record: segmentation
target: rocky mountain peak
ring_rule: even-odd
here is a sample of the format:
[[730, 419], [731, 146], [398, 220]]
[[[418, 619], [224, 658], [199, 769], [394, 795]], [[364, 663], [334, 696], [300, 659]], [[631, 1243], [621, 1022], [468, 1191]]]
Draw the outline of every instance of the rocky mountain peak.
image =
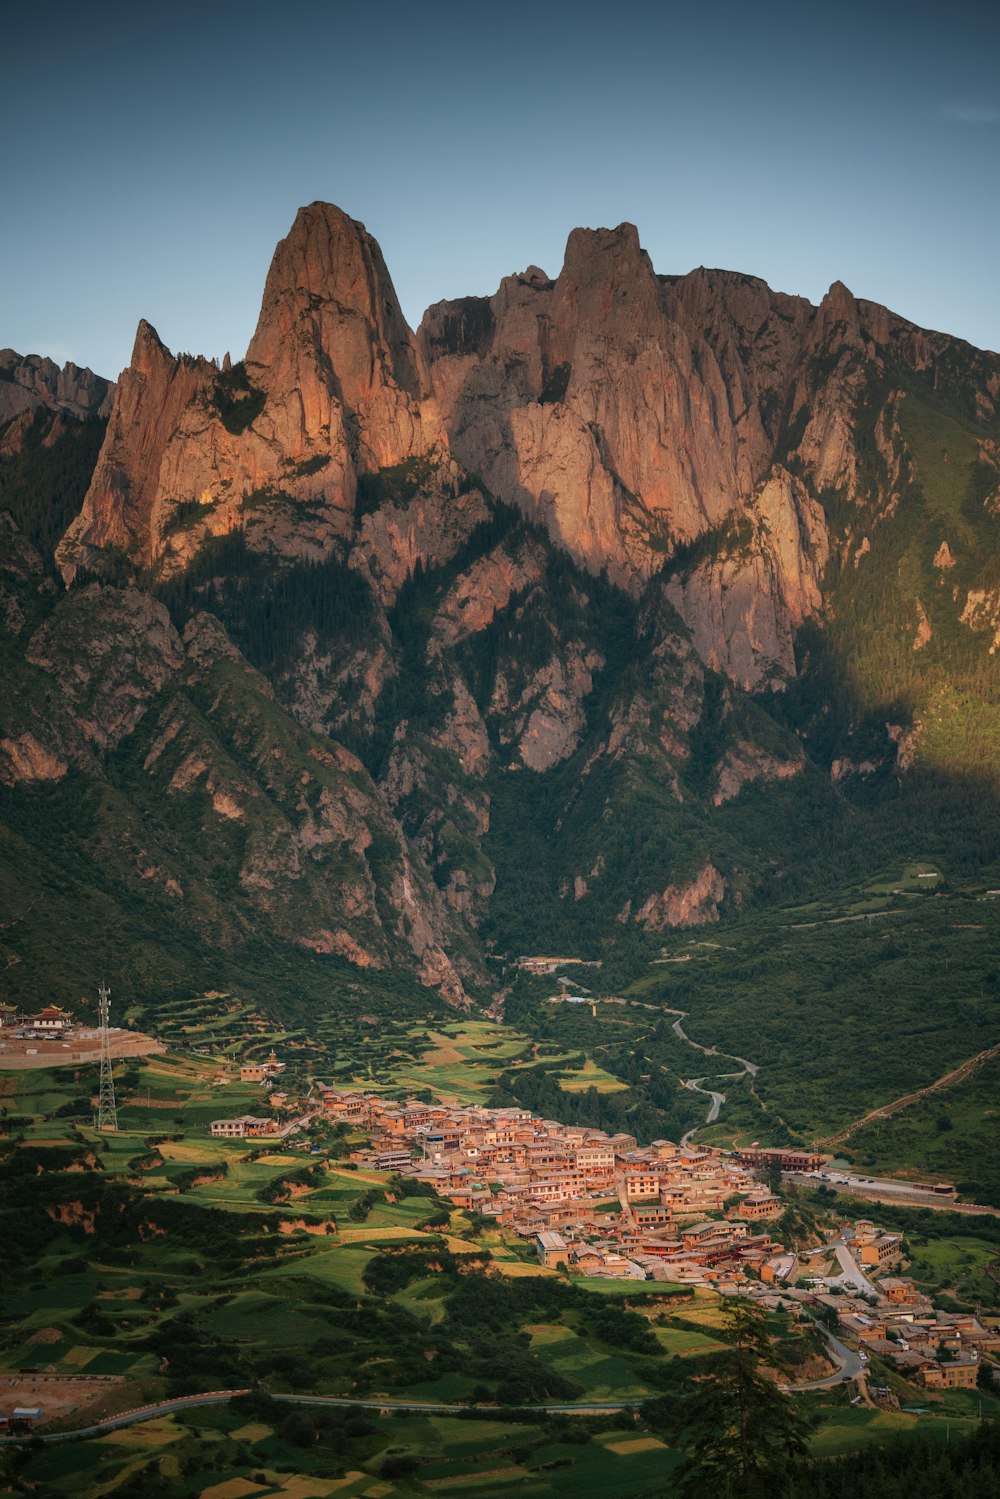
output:
[[299, 211], [288, 235], [277, 246], [266, 282], [258, 324], [244, 361], [223, 364], [186, 355], [173, 357], [145, 319], [139, 325], [131, 364], [122, 377], [104, 447], [81, 513], [59, 548], [59, 563], [68, 578], [107, 545], [124, 546], [137, 560], [170, 572], [186, 565], [207, 536], [243, 530], [252, 548], [313, 561], [326, 556], [351, 530], [358, 477], [447, 446], [424, 363], [401, 310], [379, 247], [363, 226], [331, 204], [314, 203]]
[[857, 331], [860, 321], [859, 303], [844, 283], [838, 280], [832, 284], [820, 303], [817, 316], [817, 324], [825, 332], [839, 323], [851, 331]]
[[277, 246], [267, 277], [258, 324], [247, 352], [247, 366], [259, 368], [260, 382], [280, 401], [296, 390], [305, 409], [307, 435], [312, 439], [328, 421], [330, 400], [341, 408], [333, 414], [331, 436], [339, 418], [359, 472], [392, 465], [441, 441], [442, 434], [429, 398], [430, 384], [414, 338], [404, 318], [380, 248], [364, 226], [330, 203], [316, 202], [299, 210], [288, 236]]
[[[328, 202], [301, 208], [274, 254], [247, 359], [222, 370], [207, 361], [169, 355], [152, 327], [142, 322], [83, 512], [59, 551], [66, 575], [97, 547], [120, 546], [169, 572], [185, 567], [207, 536], [242, 531], [251, 548], [315, 562], [351, 545], [359, 480], [436, 453], [432, 471], [458, 485], [452, 457], [498, 498], [519, 508], [580, 564], [638, 594], [665, 565], [673, 569], [673, 599], [705, 658], [744, 685], [776, 682], [794, 671], [793, 632], [819, 611], [826, 534], [806, 499], [829, 489], [856, 496], [865, 467], [855, 426], [859, 402], [890, 360], [923, 371], [933, 357], [962, 362], [951, 341], [923, 332], [834, 282], [818, 308], [741, 272], [700, 268], [685, 276], [657, 275], [634, 224], [572, 230], [556, 281], [535, 265], [504, 279], [494, 296], [440, 303], [425, 314], [418, 339], [407, 325], [379, 247], [364, 225]], [[393, 515], [368, 524], [369, 566], [389, 602], [422, 552], [412, 520]], [[868, 437], [893, 473], [893, 415], [882, 411]], [[972, 394], [985, 411], [995, 372], [985, 366]], [[399, 557], [386, 560], [403, 533], [408, 539]]]
[[571, 309], [575, 318], [592, 333], [610, 327], [623, 330], [622, 324], [634, 326], [637, 331], [655, 315], [658, 301], [658, 286], [649, 255], [641, 248], [636, 225], [623, 223], [613, 229], [575, 229], [569, 234], [563, 267], [556, 284], [555, 299], [560, 314]]
[[[995, 571], [1000, 360], [906, 322], [835, 282], [818, 308], [740, 272], [700, 268], [685, 276], [657, 275], [633, 225], [573, 231], [556, 280], [535, 265], [504, 279], [494, 295], [437, 304], [411, 334], [378, 246], [362, 224], [327, 203], [305, 206], [274, 254], [248, 356], [222, 362], [170, 352], [143, 320], [93, 469], [98, 426], [64, 419], [91, 441], [71, 503], [81, 510], [56, 554], [68, 582], [87, 564], [106, 584], [123, 581], [122, 550], [148, 590], [91, 584], [57, 591], [41, 561], [71, 506], [61, 508], [36, 552], [0, 518], [0, 617], [15, 687], [0, 723], [0, 782], [64, 784], [68, 807], [79, 776], [106, 781], [91, 846], [104, 864], [114, 852], [126, 910], [153, 880], [169, 915], [179, 901], [202, 942], [234, 949], [252, 932], [360, 970], [401, 966], [457, 1003], [487, 988], [479, 930], [544, 948], [564, 929], [585, 946], [707, 920], [812, 875], [807, 842], [823, 805], [835, 816], [850, 778], [895, 773], [942, 751], [921, 735], [948, 664], [978, 745], [987, 739], [974, 705], [1000, 637]], [[73, 371], [0, 353], [0, 390], [29, 400], [0, 431], [0, 481], [48, 496], [58, 467], [29, 402], [59, 400]], [[900, 680], [914, 687], [912, 722], [895, 710]]]
[[614, 228], [574, 228], [568, 236], [561, 279], [569, 281], [613, 280], [620, 281], [652, 272], [652, 265], [646, 252], [641, 248], [637, 226], [628, 222], [623, 222]]
[[[363, 226], [333, 204], [315, 202], [299, 210], [288, 236], [278, 244], [268, 273], [257, 328], [246, 355], [249, 364], [273, 365], [292, 322], [307, 320], [341, 380], [349, 382], [344, 397], [355, 405], [371, 386], [370, 358], [357, 359], [360, 351], [369, 356], [377, 350], [388, 365], [394, 382], [408, 394], [419, 399], [422, 384], [414, 346], [379, 246]], [[333, 348], [327, 348], [324, 334], [336, 334]]]
[[279, 242], [273, 255], [265, 287], [263, 313], [284, 290], [302, 288], [324, 297], [328, 297], [338, 277], [350, 259], [374, 251], [378, 255], [378, 248], [361, 223], [351, 218], [334, 204], [316, 201], [299, 209], [287, 236]]
[[158, 335], [157, 331], [146, 319], [141, 318], [137, 328], [129, 369], [137, 373], [148, 374], [166, 362], [173, 362], [173, 357]]

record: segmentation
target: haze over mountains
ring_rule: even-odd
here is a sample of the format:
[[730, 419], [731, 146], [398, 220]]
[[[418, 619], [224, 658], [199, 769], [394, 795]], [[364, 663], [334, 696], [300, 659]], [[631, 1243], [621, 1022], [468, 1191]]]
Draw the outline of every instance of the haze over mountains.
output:
[[273, 259], [247, 358], [233, 365], [168, 351], [145, 322], [117, 387], [72, 367], [0, 353], [0, 620], [6, 684], [0, 730], [0, 891], [18, 918], [4, 934], [12, 988], [58, 982], [66, 964], [48, 940], [55, 924], [129, 973], [130, 987], [201, 982], [252, 954], [270, 973], [307, 954], [337, 975], [399, 969], [458, 1004], [495, 995], [485, 955], [548, 943], [619, 955], [666, 928], [718, 921], [757, 901], [794, 899], [919, 843], [987, 872], [996, 860], [997, 645], [1000, 641], [1000, 357], [914, 326], [834, 284], [818, 308], [729, 270], [657, 275], [632, 226], [572, 232], [558, 277], [531, 266], [488, 297], [439, 303], [409, 330], [375, 239], [337, 208], [319, 202], [301, 210]]

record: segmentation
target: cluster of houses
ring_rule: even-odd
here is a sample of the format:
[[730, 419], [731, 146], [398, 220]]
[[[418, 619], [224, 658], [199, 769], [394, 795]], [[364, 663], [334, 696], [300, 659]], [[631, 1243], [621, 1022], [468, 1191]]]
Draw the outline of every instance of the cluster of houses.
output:
[[[283, 1121], [279, 1116], [290, 1106], [288, 1094], [276, 1088], [275, 1083], [287, 1067], [272, 1050], [268, 1058], [262, 1061], [247, 1061], [240, 1065], [240, 1082], [260, 1084], [267, 1090], [267, 1102], [274, 1112], [269, 1116], [261, 1117], [248, 1114], [214, 1120], [209, 1125], [211, 1137], [225, 1139], [237, 1139], [284, 1138], [300, 1129], [317, 1110], [301, 1110], [298, 1114]], [[232, 1080], [223, 1072], [217, 1080], [222, 1085]]]
[[845, 1337], [932, 1389], [974, 1388], [981, 1356], [1000, 1352], [1000, 1333], [970, 1314], [939, 1311], [905, 1279], [893, 1274], [903, 1255], [902, 1239], [865, 1218], [843, 1227], [840, 1241], [853, 1257], [869, 1290], [859, 1295], [840, 1284], [830, 1293], [826, 1285], [839, 1277], [812, 1275], [812, 1289], [806, 1287], [815, 1258], [829, 1259], [831, 1245], [796, 1255], [773, 1237], [767, 1224], [781, 1213], [781, 1204], [762, 1181], [776, 1172], [817, 1171], [826, 1158], [798, 1148], [753, 1148], [734, 1153], [657, 1141], [641, 1149], [634, 1137], [539, 1118], [527, 1110], [391, 1101], [376, 1095], [323, 1089], [324, 1113], [370, 1135], [370, 1146], [351, 1153], [359, 1165], [408, 1174], [432, 1184], [442, 1198], [495, 1220], [500, 1227], [533, 1242], [540, 1263], [582, 1275], [688, 1283], [730, 1292], [756, 1279], [762, 1292], [835, 1308]]
[[1000, 1329], [986, 1325], [975, 1313], [937, 1310], [928, 1298], [922, 1295], [908, 1278], [891, 1276], [876, 1281], [877, 1303], [874, 1307], [870, 1298], [817, 1295], [816, 1300], [836, 1309], [842, 1335], [851, 1338], [868, 1357], [876, 1357], [907, 1378], [918, 1382], [930, 1389], [975, 1389], [982, 1357], [996, 1358], [1000, 1350]]
[[766, 1221], [780, 1214], [780, 1203], [758, 1179], [760, 1166], [713, 1149], [688, 1148], [662, 1139], [640, 1149], [635, 1136], [538, 1118], [526, 1109], [392, 1101], [377, 1095], [325, 1089], [321, 1097], [326, 1115], [370, 1134], [370, 1147], [352, 1153], [356, 1164], [411, 1175], [433, 1185], [438, 1194], [455, 1205], [494, 1219], [499, 1226], [534, 1243], [540, 1261], [583, 1274], [715, 1284], [745, 1279], [748, 1266], [759, 1272], [783, 1249], [767, 1230]]

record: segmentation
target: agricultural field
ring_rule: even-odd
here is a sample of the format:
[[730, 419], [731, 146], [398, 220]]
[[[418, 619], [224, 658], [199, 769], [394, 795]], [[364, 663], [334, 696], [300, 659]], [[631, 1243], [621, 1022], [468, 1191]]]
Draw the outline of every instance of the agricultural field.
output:
[[304, 1089], [317, 1080], [341, 1087], [354, 1087], [473, 1103], [485, 1103], [499, 1074], [507, 1067], [520, 1065], [534, 1055], [530, 1038], [512, 1027], [464, 1017], [457, 1019], [447, 1009], [431, 1012], [423, 1021], [388, 1013], [319, 1014], [307, 1024], [280, 1023], [260, 1007], [227, 994], [210, 993], [150, 1007], [135, 1005], [128, 1012], [129, 1021], [149, 1028], [172, 1049], [217, 1066], [221, 1073], [235, 1069], [240, 1061], [264, 1060], [274, 1046], [280, 1051], [288, 1083]]

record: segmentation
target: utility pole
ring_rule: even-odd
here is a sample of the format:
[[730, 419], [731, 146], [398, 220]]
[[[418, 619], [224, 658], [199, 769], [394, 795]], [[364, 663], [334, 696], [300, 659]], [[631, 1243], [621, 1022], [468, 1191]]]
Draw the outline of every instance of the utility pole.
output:
[[102, 982], [99, 991], [100, 1038], [101, 1042], [99, 1107], [97, 1123], [98, 1130], [118, 1132], [109, 1031], [110, 993], [106, 983]]

